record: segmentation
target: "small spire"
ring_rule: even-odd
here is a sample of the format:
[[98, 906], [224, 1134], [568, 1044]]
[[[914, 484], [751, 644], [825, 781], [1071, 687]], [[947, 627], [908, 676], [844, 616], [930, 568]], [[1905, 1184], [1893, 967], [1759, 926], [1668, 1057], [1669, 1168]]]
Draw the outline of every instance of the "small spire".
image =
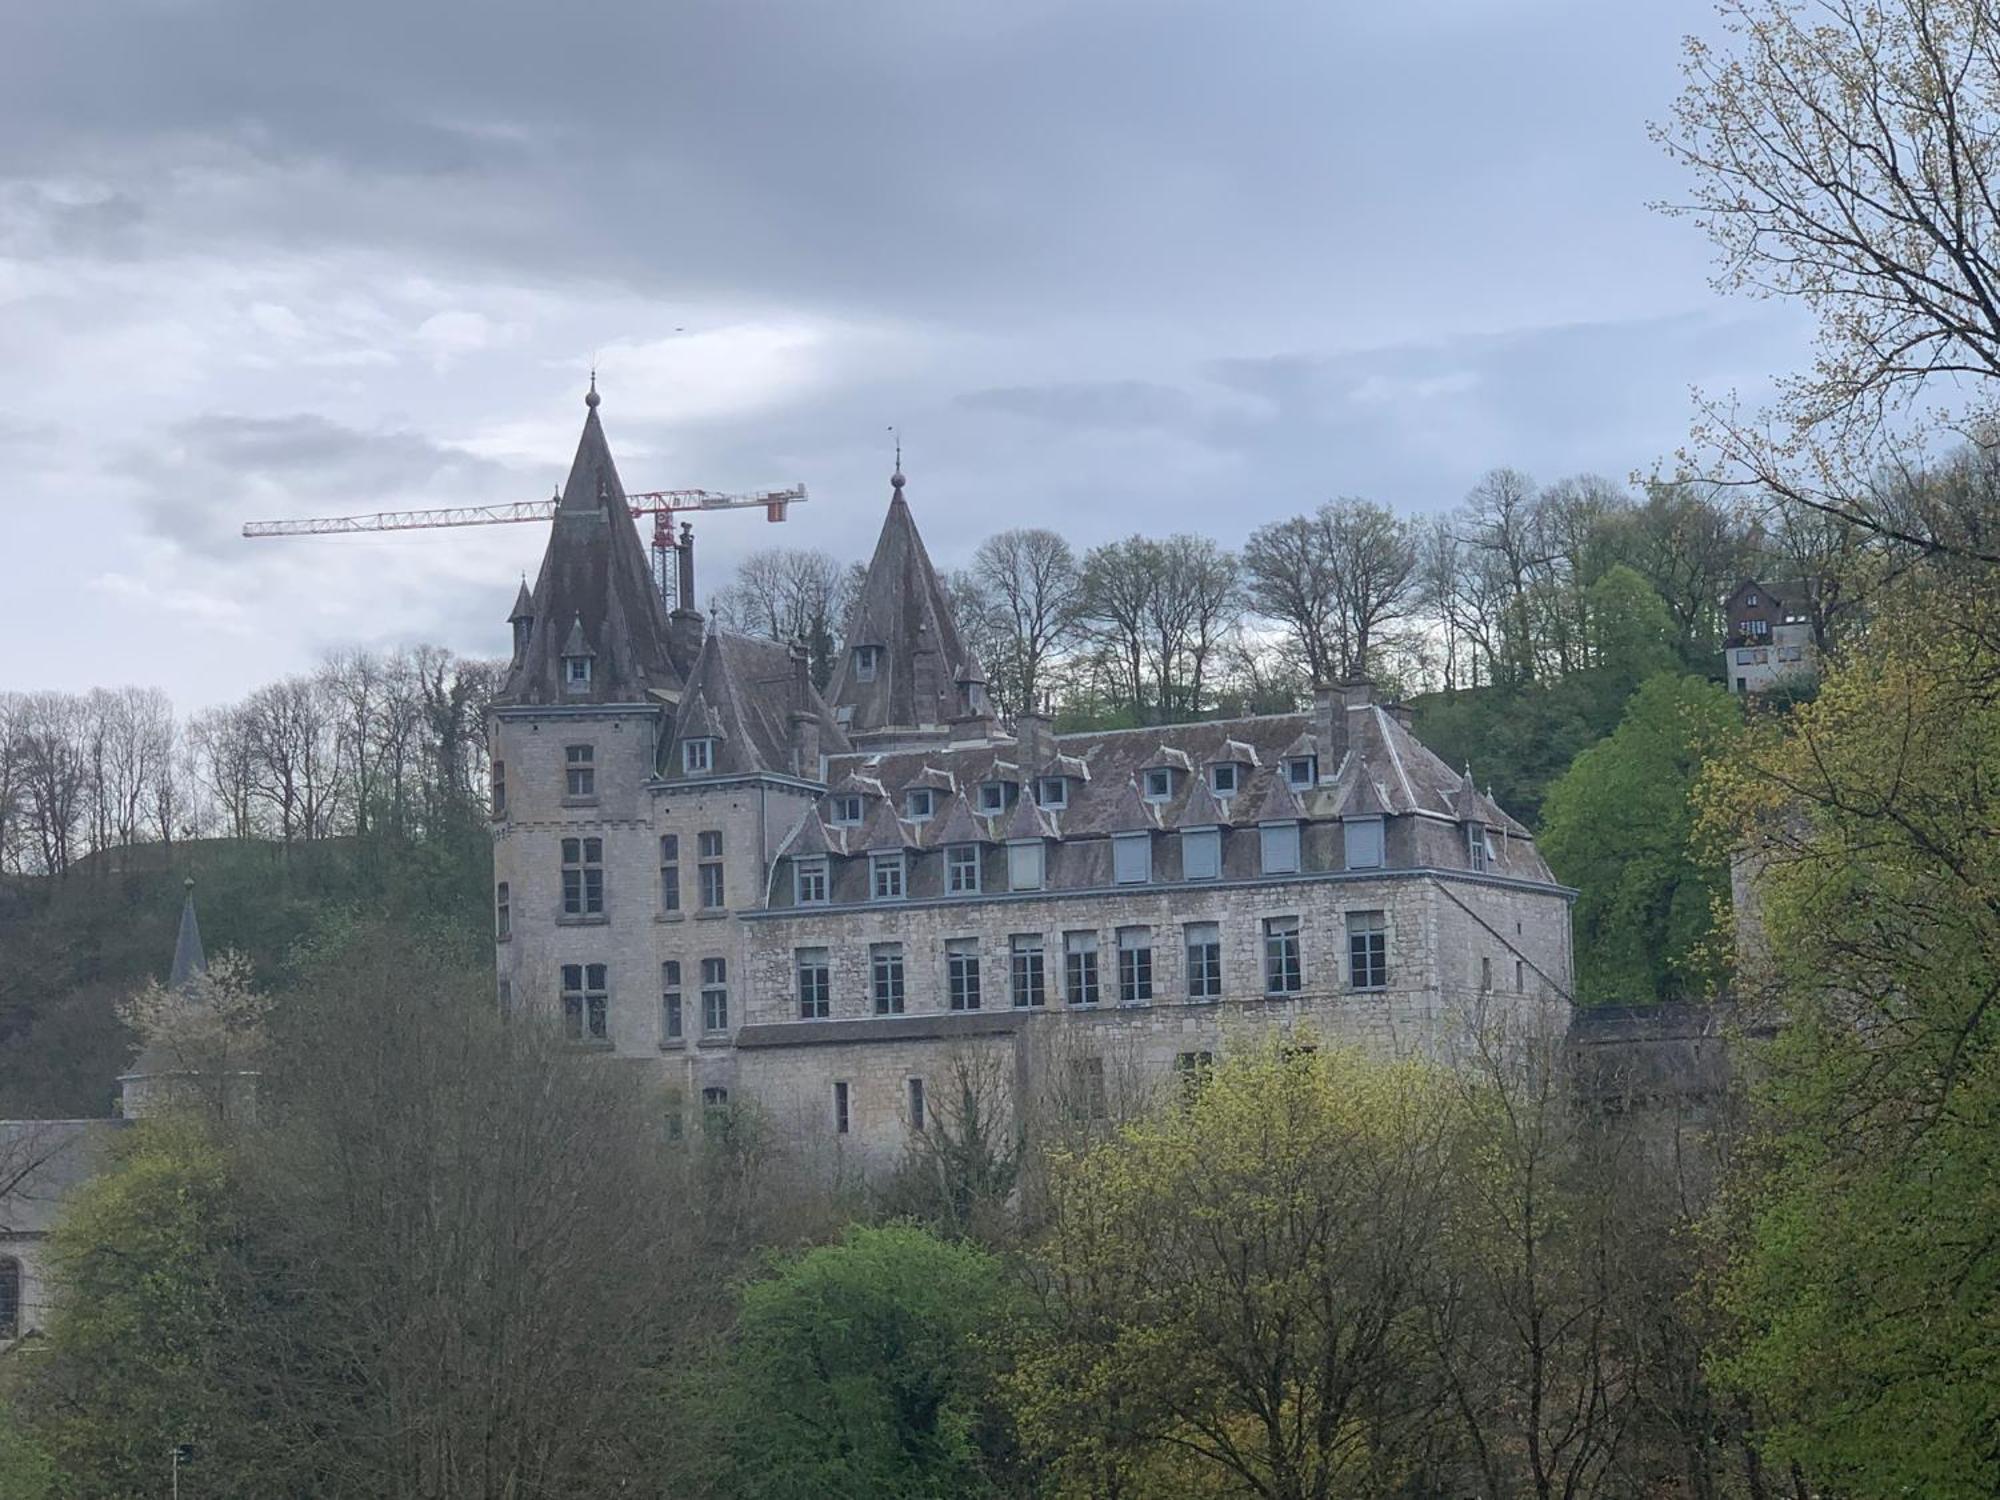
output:
[[902, 470], [900, 433], [898, 427], [892, 426], [887, 430], [895, 435], [895, 461], [891, 479], [892, 490], [899, 494], [905, 486], [906, 481]]
[[191, 876], [184, 881], [184, 900], [168, 982], [169, 988], [178, 990], [192, 982], [196, 976], [206, 973], [207, 967], [194, 906], [193, 893], [195, 882]]
[[599, 406], [601, 400], [596, 387], [596, 374], [594, 364], [590, 372], [589, 387], [585, 400], [586, 407], [593, 410]]

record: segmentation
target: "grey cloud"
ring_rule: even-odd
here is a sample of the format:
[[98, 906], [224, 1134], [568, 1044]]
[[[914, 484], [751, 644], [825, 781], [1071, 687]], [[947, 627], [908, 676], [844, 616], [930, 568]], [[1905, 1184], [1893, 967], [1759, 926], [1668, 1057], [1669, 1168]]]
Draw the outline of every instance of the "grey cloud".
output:
[[472, 456], [405, 429], [367, 433], [311, 413], [266, 419], [213, 413], [178, 424], [162, 439], [128, 451], [119, 468], [139, 489], [138, 511], [145, 525], [158, 536], [214, 557], [233, 554], [244, 545], [239, 532], [244, 521], [316, 514], [346, 514], [431, 506], [459, 500], [477, 504], [524, 498], [523, 477], [505, 465]]
[[1106, 382], [1068, 382], [1049, 385], [994, 388], [966, 393], [957, 399], [968, 410], [1012, 414], [1074, 428], [1166, 427], [1189, 423], [1197, 417], [1195, 406], [1187, 391], [1146, 381], [1131, 380]]

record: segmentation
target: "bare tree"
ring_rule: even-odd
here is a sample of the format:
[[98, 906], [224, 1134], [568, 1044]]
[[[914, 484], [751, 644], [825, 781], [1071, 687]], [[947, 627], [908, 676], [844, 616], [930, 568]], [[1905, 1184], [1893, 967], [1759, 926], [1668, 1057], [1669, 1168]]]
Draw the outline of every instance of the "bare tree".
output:
[[1995, 409], [1990, 382], [2000, 374], [2000, 201], [1996, 201], [1994, 141], [2000, 125], [2000, 5], [1993, 0], [1723, 0], [1724, 44], [1689, 38], [1684, 49], [1685, 90], [1654, 136], [1692, 176], [1691, 197], [1662, 209], [1695, 217], [1720, 251], [1717, 289], [1799, 299], [1818, 322], [1817, 355], [1810, 371], [1782, 381], [1775, 411], [1743, 417], [1725, 402], [1705, 401], [1696, 443], [1715, 452], [1726, 477], [1924, 552], [1949, 551], [1989, 565], [2000, 562], [2000, 542], [1972, 516], [1958, 514], [1922, 490], [1883, 491], [1868, 482], [1885, 453], [1904, 461], [1923, 440], [1902, 419], [1944, 386], [1962, 409], [1931, 409], [1927, 422], [1974, 438]]
[[1013, 529], [987, 538], [975, 554], [970, 570], [985, 599], [985, 612], [995, 623], [986, 661], [992, 691], [1001, 710], [1009, 714], [1039, 708], [1046, 694], [1046, 669], [1051, 658], [1069, 644], [1077, 624], [1082, 574], [1071, 547], [1059, 534], [1043, 529]]
[[846, 571], [833, 555], [816, 549], [773, 547], [756, 550], [743, 558], [731, 583], [716, 596], [713, 608], [731, 629], [781, 642], [805, 640], [815, 683], [822, 688], [831, 680], [838, 632], [845, 613]]
[[1317, 516], [1297, 516], [1258, 528], [1246, 542], [1242, 556], [1247, 593], [1252, 608], [1259, 614], [1282, 624], [1310, 682], [1330, 682], [1342, 675], [1348, 653], [1345, 635], [1346, 618], [1323, 509]]
[[64, 875], [79, 852], [77, 833], [85, 810], [89, 770], [89, 724], [82, 701], [70, 695], [47, 692], [29, 695], [21, 705], [19, 743], [21, 748], [23, 790], [40, 870], [51, 875]]
[[1347, 658], [1342, 664], [1343, 676], [1364, 677], [1371, 667], [1371, 645], [1382, 628], [1406, 617], [1416, 602], [1418, 555], [1411, 528], [1382, 505], [1349, 498], [1323, 508], [1322, 514], [1343, 622], [1341, 633], [1347, 648]]

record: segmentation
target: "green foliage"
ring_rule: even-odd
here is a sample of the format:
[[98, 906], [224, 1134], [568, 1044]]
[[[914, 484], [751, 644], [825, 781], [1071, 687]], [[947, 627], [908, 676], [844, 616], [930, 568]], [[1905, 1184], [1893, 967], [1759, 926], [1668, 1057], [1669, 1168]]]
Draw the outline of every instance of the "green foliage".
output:
[[57, 1500], [59, 1477], [54, 1461], [29, 1427], [0, 1400], [0, 1500]]
[[1667, 673], [1648, 679], [1632, 698], [1615, 733], [1583, 753], [1549, 791], [1539, 843], [1558, 878], [1580, 889], [1575, 911], [1577, 994], [1583, 1003], [1638, 1003], [1707, 997], [1717, 978], [1712, 944], [1715, 902], [1729, 890], [1724, 859], [1694, 842], [1694, 790], [1705, 761], [1728, 750], [1740, 731], [1737, 709], [1724, 690], [1698, 679]]
[[194, 1120], [178, 1118], [137, 1125], [119, 1141], [113, 1167], [81, 1188], [65, 1211], [52, 1244], [61, 1291], [50, 1331], [48, 1365], [26, 1396], [37, 1434], [64, 1478], [67, 1493], [93, 1497], [155, 1496], [160, 1492], [165, 1456], [176, 1442], [208, 1445], [244, 1424], [229, 1402], [223, 1351], [230, 1327], [243, 1315], [226, 1270], [239, 1229], [226, 1159]]
[[1454, 1104], [1441, 1078], [1420, 1064], [1371, 1062], [1354, 1052], [1268, 1045], [1219, 1066], [1185, 1105], [1133, 1124], [1106, 1143], [1077, 1153], [1056, 1152], [1049, 1166], [1048, 1231], [1034, 1258], [1051, 1319], [1008, 1385], [1026, 1446], [1050, 1467], [1057, 1494], [1249, 1494], [1290, 1497], [1388, 1493], [1427, 1423], [1411, 1393], [1427, 1342], [1416, 1294], [1418, 1269], [1440, 1231]]
[[1745, 840], [1756, 865], [1759, 926], [1743, 932], [1742, 987], [1770, 999], [1787, 1021], [1765, 1059], [1758, 1136], [1723, 1223], [1730, 1262], [1721, 1290], [1737, 1336], [1723, 1375], [1769, 1415], [1771, 1450], [1845, 1496], [1973, 1497], [2000, 1490], [2000, 1111], [2000, 838], [2000, 694], [2000, 609], [1987, 576], [1923, 587], [1894, 600], [1788, 724], [1764, 726], [1749, 754], [1715, 767], [1703, 791], [1712, 824]]
[[809, 1500], [848, 1495], [910, 1500], [992, 1493], [1006, 1438], [992, 1426], [990, 1392], [1009, 1339], [1014, 1294], [1000, 1261], [974, 1246], [944, 1242], [913, 1226], [851, 1229], [842, 1241], [778, 1263], [772, 1276], [745, 1289], [729, 1365], [730, 1443], [736, 1478], [729, 1492], [758, 1500]]

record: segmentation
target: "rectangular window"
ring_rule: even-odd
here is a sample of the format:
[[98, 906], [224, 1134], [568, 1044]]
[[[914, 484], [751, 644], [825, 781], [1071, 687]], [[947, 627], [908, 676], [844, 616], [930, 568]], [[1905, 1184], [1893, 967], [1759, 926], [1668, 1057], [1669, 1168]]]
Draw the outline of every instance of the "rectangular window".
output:
[[973, 845], [953, 845], [946, 850], [947, 890], [953, 894], [978, 893], [981, 888], [979, 848]]
[[1525, 989], [1525, 964], [1523, 960], [1517, 958], [1514, 962], [1514, 988], [1516, 993], [1522, 993]]
[[1221, 831], [1215, 828], [1187, 830], [1181, 834], [1183, 878], [1189, 880], [1217, 879], [1221, 872]]
[[853, 663], [857, 682], [866, 683], [875, 681], [878, 672], [882, 649], [879, 645], [869, 644], [856, 646], [853, 651]]
[[714, 740], [705, 736], [683, 741], [683, 772], [690, 775], [705, 774], [713, 770], [713, 756]]
[[561, 840], [563, 915], [575, 917], [601, 915], [604, 909], [604, 876], [601, 838], [566, 838]]
[[1045, 882], [1045, 846], [1040, 840], [1032, 842], [1019, 842], [1008, 845], [1009, 887], [1014, 891], [1037, 890], [1042, 888]]
[[491, 772], [491, 813], [493, 818], [500, 819], [506, 817], [506, 789], [504, 764], [497, 760], [492, 763]]
[[905, 894], [905, 856], [900, 852], [871, 854], [870, 859], [872, 899], [879, 901], [902, 899]]
[[1480, 958], [1480, 990], [1485, 991], [1491, 991], [1493, 977], [1492, 958], [1488, 955]]
[[981, 784], [978, 791], [978, 806], [981, 813], [988, 814], [1004, 811], [1006, 804], [1006, 785], [1000, 782], [987, 782]]
[[1344, 861], [1346, 869], [1378, 868], [1384, 864], [1384, 824], [1381, 818], [1355, 818], [1343, 823]]
[[948, 940], [946, 947], [949, 1008], [954, 1011], [967, 1011], [981, 1009], [979, 948], [976, 938]]
[[1119, 927], [1117, 934], [1119, 969], [1120, 1003], [1133, 1004], [1150, 1002], [1153, 994], [1152, 965], [1152, 929], [1147, 926]]
[[725, 906], [725, 877], [723, 859], [723, 837], [720, 831], [711, 830], [698, 833], [698, 876], [702, 909], [719, 910]]
[[1388, 982], [1386, 915], [1380, 911], [1349, 912], [1346, 919], [1351, 987], [1357, 990], [1378, 990], [1386, 987]]
[[727, 1109], [729, 1098], [728, 1091], [725, 1087], [711, 1086], [702, 1089], [702, 1102], [705, 1116], [713, 1116]]
[[1187, 923], [1184, 928], [1189, 998], [1197, 1000], [1219, 1000], [1222, 994], [1222, 973], [1220, 931], [1219, 924], [1212, 922]]
[[1232, 762], [1215, 764], [1210, 768], [1211, 776], [1211, 788], [1215, 796], [1219, 798], [1233, 797], [1238, 790], [1240, 773], [1238, 765]]
[[871, 946], [871, 979], [874, 1013], [878, 1015], [897, 1015], [905, 1012], [905, 972], [903, 947], [901, 943], [878, 943]]
[[926, 1108], [924, 1080], [920, 1077], [911, 1077], [907, 1081], [908, 1119], [911, 1130], [921, 1132], [926, 1128]]
[[1098, 955], [1099, 947], [1098, 933], [1094, 931], [1072, 931], [1065, 934], [1065, 982], [1067, 1003], [1073, 1006], [1094, 1006], [1099, 1002], [1100, 992]]
[[1295, 789], [1311, 787], [1317, 779], [1317, 764], [1315, 756], [1291, 757], [1286, 763], [1286, 774], [1289, 785]]
[[1483, 825], [1468, 823], [1466, 837], [1469, 868], [1475, 872], [1484, 872], [1487, 868], [1490, 851]]
[[1299, 826], [1295, 821], [1260, 825], [1261, 861], [1264, 874], [1297, 873], [1300, 867], [1300, 847]]
[[678, 834], [661, 835], [659, 843], [661, 910], [670, 913], [681, 910]]
[[729, 1024], [726, 959], [718, 956], [701, 960], [703, 1027], [705, 1033], [727, 1032]]
[[1171, 799], [1172, 792], [1172, 773], [1170, 769], [1149, 769], [1145, 773], [1145, 798], [1150, 801], [1163, 802]]
[[832, 808], [832, 823], [836, 826], [855, 826], [861, 824], [863, 813], [863, 799], [858, 795], [844, 795], [833, 799]]
[[496, 938], [499, 942], [511, 939], [511, 918], [510, 887], [508, 882], [498, 882], [495, 889], [495, 916]]
[[608, 1038], [608, 997], [606, 964], [566, 964], [561, 967], [563, 1011], [565, 1034], [570, 1040], [604, 1040]]
[[834, 1124], [836, 1134], [843, 1135], [850, 1133], [850, 1098], [848, 1081], [837, 1080], [832, 1083]]
[[591, 658], [583, 656], [564, 657], [567, 675], [567, 685], [572, 688], [579, 688], [587, 686], [591, 679]]
[[684, 1023], [681, 963], [677, 960], [663, 961], [661, 968], [661, 1033], [663, 1041], [674, 1042], [682, 1040], [684, 1035]]
[[1045, 809], [1064, 809], [1067, 804], [1067, 783], [1064, 777], [1044, 777], [1037, 780], [1037, 803]]
[[1152, 835], [1143, 833], [1119, 834], [1113, 836], [1114, 876], [1117, 883], [1124, 884], [1148, 883], [1152, 877], [1151, 865]]
[[1191, 1103], [1213, 1072], [1214, 1058], [1211, 1051], [1186, 1051], [1176, 1055], [1175, 1070], [1180, 1082], [1183, 1103]]
[[828, 1019], [831, 1013], [830, 990], [830, 970], [828, 950], [822, 947], [800, 948], [796, 953], [797, 988], [800, 1019]]
[[905, 800], [906, 817], [910, 820], [919, 822], [926, 821], [934, 816], [935, 808], [935, 792], [930, 788], [915, 788], [906, 793]]
[[795, 903], [799, 905], [826, 904], [829, 899], [829, 862], [826, 856], [798, 857], [794, 861]]
[[565, 795], [571, 798], [586, 798], [595, 796], [594, 767], [594, 746], [589, 744], [573, 744], [565, 747], [566, 778]]
[[1046, 1005], [1045, 950], [1043, 937], [1039, 934], [1015, 934], [1010, 940], [1011, 1001], [1015, 1008], [1040, 1008]]
[[1070, 1059], [1069, 1066], [1073, 1112], [1079, 1119], [1102, 1120], [1108, 1117], [1108, 1109], [1103, 1058], [1098, 1055]]
[[1302, 988], [1302, 966], [1300, 920], [1295, 915], [1264, 919], [1265, 977], [1266, 992], [1273, 995], [1298, 993]]

